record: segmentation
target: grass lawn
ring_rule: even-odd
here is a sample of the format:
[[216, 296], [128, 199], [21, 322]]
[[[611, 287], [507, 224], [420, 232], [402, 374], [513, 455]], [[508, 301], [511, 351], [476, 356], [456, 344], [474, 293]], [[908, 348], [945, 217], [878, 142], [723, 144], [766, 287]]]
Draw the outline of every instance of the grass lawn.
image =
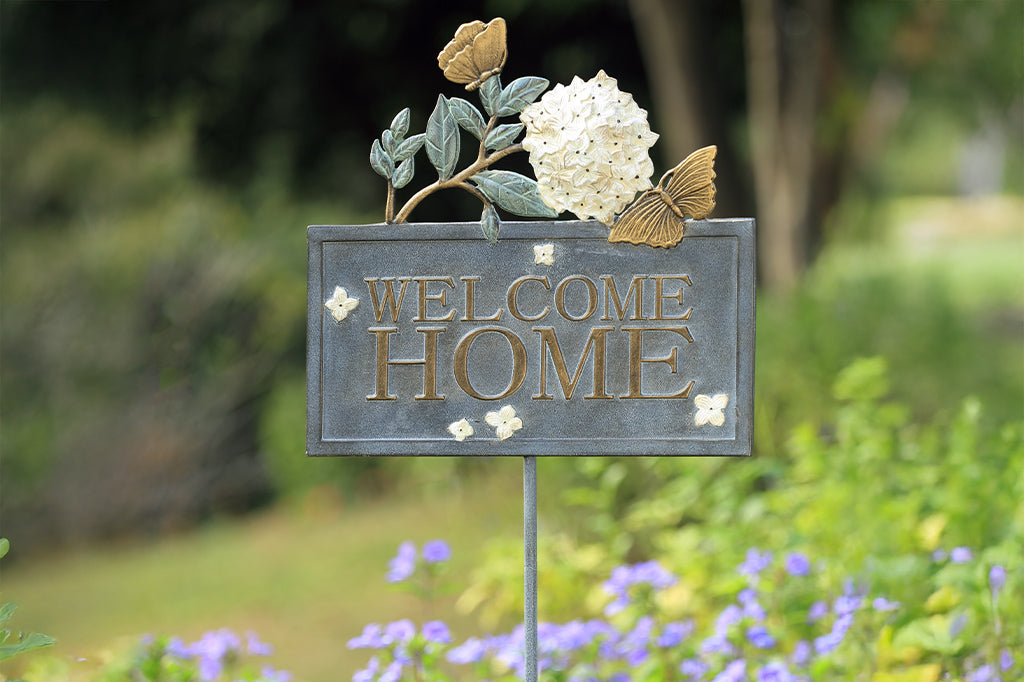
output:
[[[103, 647], [124, 645], [147, 632], [196, 639], [204, 630], [227, 627], [242, 633], [250, 629], [277, 648], [271, 664], [292, 671], [299, 680], [346, 680], [367, 661], [366, 651], [348, 651], [344, 642], [360, 633], [369, 620], [385, 622], [405, 617], [420, 621], [436, 617], [449, 621], [456, 639], [470, 634], [473, 617], [454, 612], [454, 596], [436, 605], [436, 613], [425, 614], [414, 597], [389, 587], [383, 576], [399, 542], [410, 539], [418, 544], [437, 537], [449, 540], [454, 552], [450, 568], [456, 576], [464, 574], [478, 557], [477, 550], [492, 536], [514, 537], [522, 532], [522, 496], [521, 459], [491, 460], [491, 475], [479, 476], [432, 495], [390, 499], [352, 507], [341, 506], [327, 496], [314, 494], [302, 502], [287, 504], [246, 518], [218, 520], [190, 533], [139, 545], [68, 552], [12, 565], [3, 571], [3, 598], [20, 606], [13, 623], [17, 629], [47, 633], [59, 641], [48, 653], [70, 662], [72, 671], [93, 669], [104, 657]], [[16, 658], [2, 671], [10, 677], [24, 661]]]

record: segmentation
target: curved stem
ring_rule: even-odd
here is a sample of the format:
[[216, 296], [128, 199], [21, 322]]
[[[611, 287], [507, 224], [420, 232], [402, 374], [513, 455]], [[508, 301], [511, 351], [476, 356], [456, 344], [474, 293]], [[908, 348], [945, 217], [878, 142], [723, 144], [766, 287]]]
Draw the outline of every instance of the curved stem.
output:
[[410, 212], [424, 199], [435, 191], [455, 187], [472, 188], [466, 181], [480, 171], [485, 169], [497, 161], [516, 152], [523, 151], [523, 145], [519, 143], [493, 153], [488, 156], [479, 157], [475, 162], [462, 171], [447, 180], [438, 180], [420, 190], [407, 201], [394, 219], [393, 223], [405, 223]]

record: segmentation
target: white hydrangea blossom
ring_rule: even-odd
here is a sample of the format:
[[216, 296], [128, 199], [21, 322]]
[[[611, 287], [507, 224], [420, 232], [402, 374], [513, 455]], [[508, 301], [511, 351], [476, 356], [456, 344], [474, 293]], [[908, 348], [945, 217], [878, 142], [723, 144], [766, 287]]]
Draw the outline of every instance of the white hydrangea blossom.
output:
[[611, 224], [615, 216], [631, 202], [637, 192], [652, 188], [651, 178], [654, 169], [648, 150], [659, 137], [650, 130], [646, 112], [637, 105], [630, 94], [619, 91], [616, 80], [601, 71], [587, 82], [575, 77], [569, 86], [558, 84], [537, 101], [524, 109], [520, 118], [527, 128], [523, 144], [537, 178], [540, 196], [547, 205], [560, 212], [569, 210], [581, 219], [594, 218], [607, 225]]

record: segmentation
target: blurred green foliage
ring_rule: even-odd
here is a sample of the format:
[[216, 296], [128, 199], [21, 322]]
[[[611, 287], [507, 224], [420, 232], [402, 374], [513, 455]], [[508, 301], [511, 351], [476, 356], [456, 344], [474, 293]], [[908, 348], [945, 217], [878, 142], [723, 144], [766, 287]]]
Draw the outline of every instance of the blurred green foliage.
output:
[[[905, 605], [892, 629], [871, 635], [871, 657], [892, 663], [941, 662], [944, 670], [962, 670], [964, 655], [983, 647], [993, 661], [998, 648], [1024, 643], [1021, 604], [1008, 597], [1001, 600], [1002, 618], [1013, 624], [1000, 631], [988, 585], [988, 570], [996, 564], [1007, 568], [1016, 589], [1021, 585], [1024, 538], [1024, 421], [993, 422], [981, 400], [968, 395], [951, 415], [915, 422], [907, 406], [889, 399], [893, 377], [884, 358], [857, 359], [837, 375], [823, 419], [810, 418], [791, 429], [779, 456], [745, 461], [658, 458], [581, 460], [573, 470], [576, 484], [562, 483], [561, 501], [581, 512], [574, 523], [562, 523], [541, 537], [540, 556], [541, 610], [552, 620], [597, 616], [607, 599], [601, 581], [615, 565], [654, 558], [676, 568], [682, 581], [661, 600], [668, 618], [692, 617], [708, 623], [744, 583], [735, 570], [749, 547], [807, 555], [836, 595], [846, 579]], [[489, 549], [460, 605], [481, 610], [486, 624], [513, 618], [521, 599], [521, 587], [511, 579], [517, 557], [510, 541], [496, 541]], [[969, 548], [973, 561], [947, 563], [945, 558], [954, 547]], [[776, 607], [794, 609], [794, 619], [810, 604], [781, 598]], [[954, 648], [948, 626], [958, 618], [963, 630]]]

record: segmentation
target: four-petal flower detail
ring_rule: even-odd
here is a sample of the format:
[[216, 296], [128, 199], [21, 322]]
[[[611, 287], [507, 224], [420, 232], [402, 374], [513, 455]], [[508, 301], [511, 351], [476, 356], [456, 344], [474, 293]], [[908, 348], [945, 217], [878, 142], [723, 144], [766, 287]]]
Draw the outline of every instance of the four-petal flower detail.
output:
[[703, 394], [695, 396], [694, 401], [698, 408], [693, 420], [697, 426], [701, 426], [705, 424], [710, 423], [715, 426], [722, 426], [725, 420], [724, 409], [728, 403], [728, 396], [724, 394], [717, 394], [712, 397]]
[[535, 264], [553, 266], [554, 244], [549, 243], [547, 244], [541, 244], [533, 246], [534, 250]]
[[332, 298], [325, 302], [325, 307], [330, 311], [337, 322], [344, 320], [350, 312], [358, 306], [360, 300], [348, 296], [345, 288], [336, 285]]
[[500, 440], [504, 440], [512, 436], [514, 431], [521, 429], [523, 425], [522, 420], [516, 416], [516, 410], [511, 406], [505, 406], [496, 412], [488, 412], [485, 417], [486, 424], [496, 428], [496, 434]]
[[449, 432], [454, 436], [455, 440], [461, 442], [473, 435], [474, 430], [471, 424], [464, 418], [456, 422], [451, 423], [448, 427]]

